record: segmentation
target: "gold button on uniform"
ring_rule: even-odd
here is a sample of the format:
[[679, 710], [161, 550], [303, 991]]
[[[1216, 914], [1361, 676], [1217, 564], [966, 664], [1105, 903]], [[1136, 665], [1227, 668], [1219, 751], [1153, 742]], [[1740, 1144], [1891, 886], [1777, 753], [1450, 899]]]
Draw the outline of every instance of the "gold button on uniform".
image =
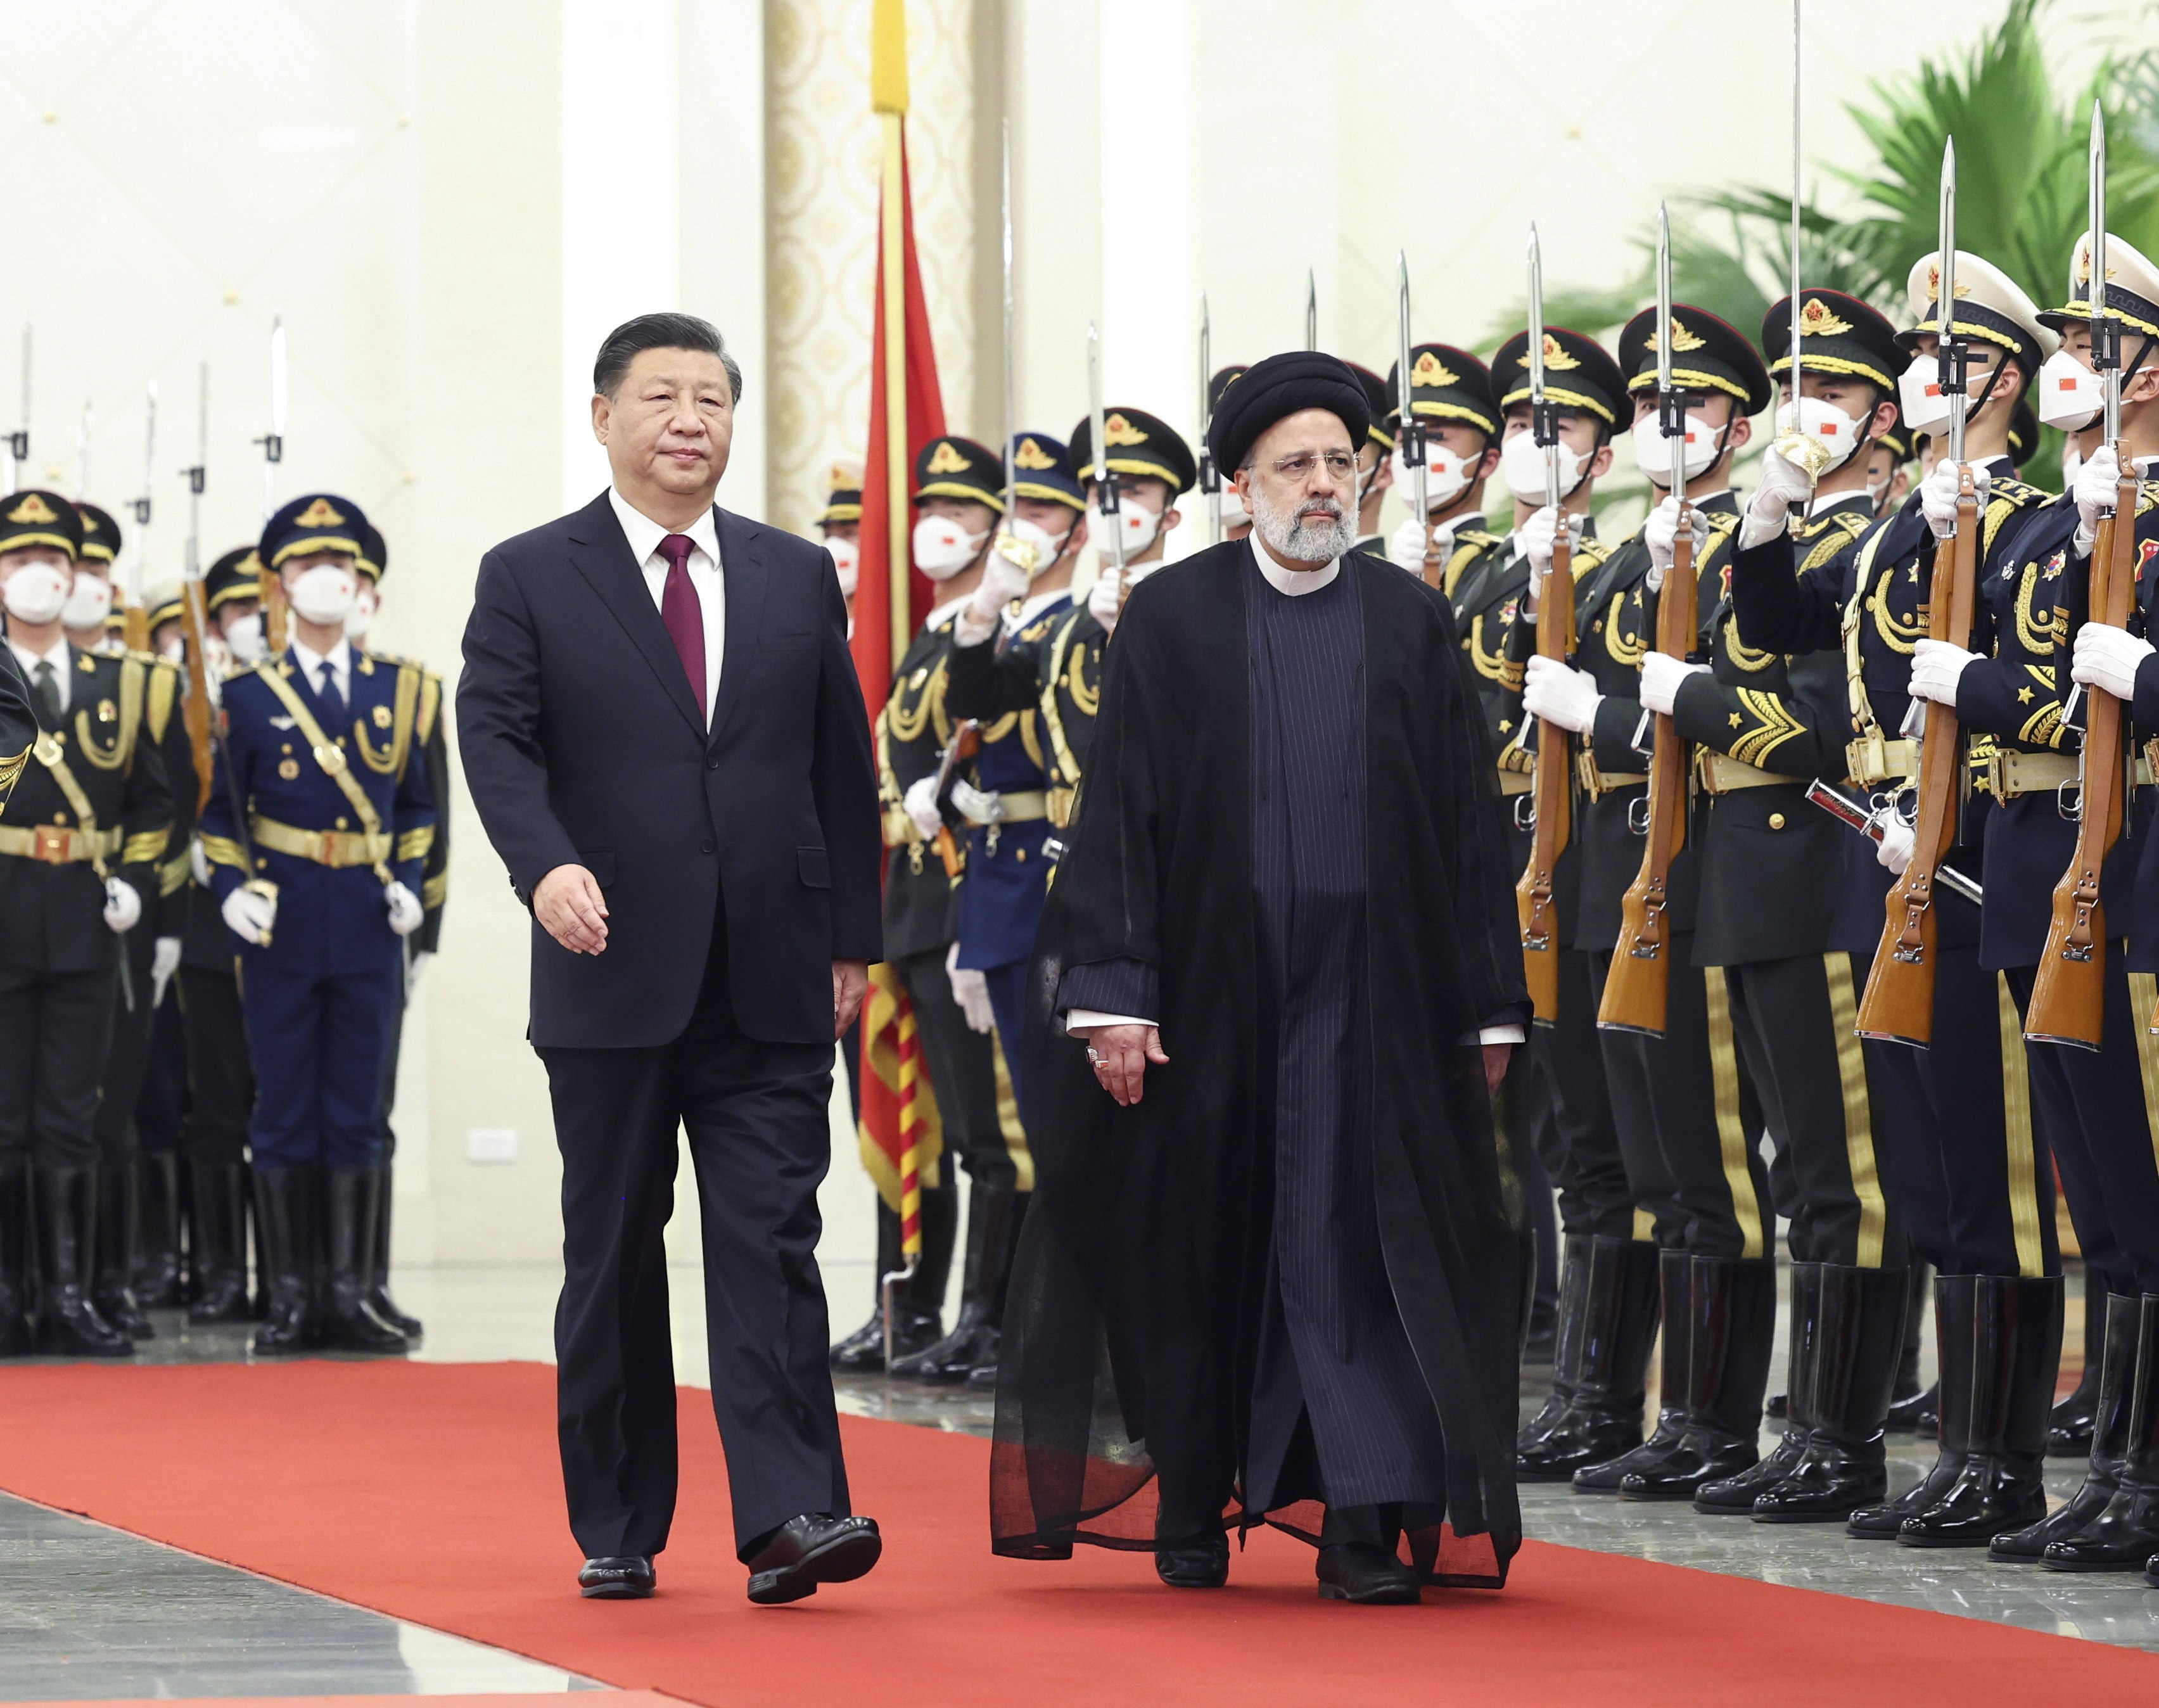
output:
[[1780, 813], [1773, 813], [1768, 820], [1768, 827], [1773, 830], [1780, 830], [1784, 827], [1786, 821], [1784, 815]]
[[296, 780], [299, 774], [299, 767], [296, 760], [288, 757], [282, 760], [277, 768], [277, 774], [282, 779], [289, 782]]

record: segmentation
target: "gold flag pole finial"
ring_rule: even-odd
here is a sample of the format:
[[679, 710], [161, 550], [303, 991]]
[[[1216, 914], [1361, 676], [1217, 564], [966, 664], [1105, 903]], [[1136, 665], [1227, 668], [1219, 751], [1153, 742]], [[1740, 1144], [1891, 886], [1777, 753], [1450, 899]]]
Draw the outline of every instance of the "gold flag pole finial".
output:
[[872, 111], [881, 114], [905, 115], [909, 101], [904, 0], [874, 0], [872, 23], [871, 103]]

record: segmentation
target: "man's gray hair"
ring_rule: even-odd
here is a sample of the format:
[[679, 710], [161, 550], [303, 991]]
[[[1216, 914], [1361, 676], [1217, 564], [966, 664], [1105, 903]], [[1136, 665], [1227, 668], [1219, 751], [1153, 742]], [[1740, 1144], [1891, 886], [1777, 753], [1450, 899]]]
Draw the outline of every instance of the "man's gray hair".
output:
[[733, 402], [738, 405], [744, 388], [742, 373], [717, 329], [700, 317], [670, 311], [640, 315], [615, 328], [602, 343], [593, 370], [593, 391], [614, 399], [638, 353], [654, 349], [677, 349], [697, 351], [717, 356], [728, 376]]

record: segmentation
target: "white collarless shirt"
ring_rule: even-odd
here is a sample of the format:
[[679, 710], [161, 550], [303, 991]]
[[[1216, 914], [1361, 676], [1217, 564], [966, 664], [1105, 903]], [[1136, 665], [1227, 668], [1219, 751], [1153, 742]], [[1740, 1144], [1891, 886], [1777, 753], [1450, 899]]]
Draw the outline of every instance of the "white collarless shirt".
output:
[[1337, 556], [1315, 570], [1291, 569], [1273, 554], [1256, 527], [1246, 536], [1263, 577], [1278, 592], [1292, 598], [1315, 592], [1331, 583], [1339, 573], [1340, 558]]
[[50, 663], [60, 711], [64, 716], [71, 706], [70, 658], [69, 644], [64, 636], [48, 653], [38, 654], [11, 639], [8, 643], [28, 686], [34, 695], [37, 685], [35, 673], [39, 663]]
[[669, 534], [681, 532], [691, 540], [694, 547], [685, 567], [700, 604], [704, 640], [704, 702], [709, 730], [721, 675], [725, 633], [725, 586], [713, 511], [707, 506], [691, 525], [681, 530], [670, 529], [644, 515], [611, 486], [608, 498], [657, 611], [662, 608], [669, 564], [658, 548]]
[[295, 636], [289, 643], [296, 661], [304, 673], [310, 690], [320, 694], [324, 667], [326, 663], [339, 696], [349, 710], [351, 705], [351, 650], [348, 641], [340, 639], [327, 655], [316, 653]]

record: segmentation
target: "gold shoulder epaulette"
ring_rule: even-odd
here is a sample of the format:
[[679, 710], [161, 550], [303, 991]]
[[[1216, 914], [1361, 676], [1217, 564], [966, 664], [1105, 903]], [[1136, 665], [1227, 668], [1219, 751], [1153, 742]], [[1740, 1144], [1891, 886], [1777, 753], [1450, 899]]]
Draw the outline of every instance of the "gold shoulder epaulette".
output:
[[179, 692], [180, 678], [178, 670], [166, 660], [149, 655], [130, 655], [143, 659], [150, 669], [146, 718], [153, 742], [163, 742]]

